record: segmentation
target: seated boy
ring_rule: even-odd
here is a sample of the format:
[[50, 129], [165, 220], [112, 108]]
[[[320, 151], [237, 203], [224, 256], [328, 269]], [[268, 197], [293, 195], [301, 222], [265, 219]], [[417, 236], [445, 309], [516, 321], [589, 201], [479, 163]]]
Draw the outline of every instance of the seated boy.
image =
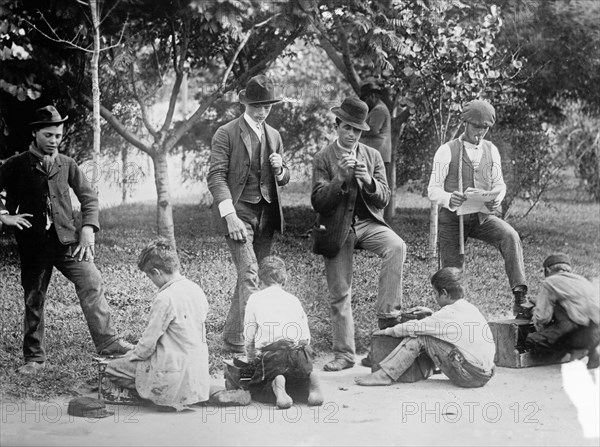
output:
[[306, 315], [298, 298], [282, 289], [288, 279], [284, 260], [274, 256], [268, 256], [260, 262], [258, 275], [264, 289], [250, 295], [245, 312], [245, 348], [248, 362], [255, 365], [256, 369], [249, 383], [249, 389], [254, 399], [269, 402], [275, 401], [278, 408], [283, 409], [290, 408], [294, 401], [287, 391], [308, 389], [308, 405], [321, 405], [323, 401], [318, 380], [312, 364], [312, 351], [309, 346], [310, 336]]
[[[468, 388], [484, 386], [494, 374], [495, 345], [486, 320], [476, 307], [465, 300], [461, 271], [453, 266], [441, 269], [432, 276], [433, 295], [441, 309], [420, 320], [413, 320], [385, 329], [377, 331], [373, 334], [405, 338], [380, 364], [381, 369], [364, 377], [356, 377], [355, 383], [365, 386], [390, 385], [402, 375], [422, 352], [426, 353], [434, 363], [455, 385]], [[420, 306], [415, 309], [432, 313], [429, 309]]]
[[147, 399], [165, 410], [169, 408], [181, 411], [188, 405], [208, 400], [210, 383], [205, 325], [208, 309], [208, 303], [204, 292], [198, 285], [182, 276], [179, 270], [179, 261], [176, 251], [168, 241], [160, 240], [148, 245], [139, 256], [138, 266], [159, 290], [152, 305], [148, 324], [135, 348], [124, 356], [110, 361], [105, 370], [107, 377], [118, 386], [135, 390], [142, 398]]

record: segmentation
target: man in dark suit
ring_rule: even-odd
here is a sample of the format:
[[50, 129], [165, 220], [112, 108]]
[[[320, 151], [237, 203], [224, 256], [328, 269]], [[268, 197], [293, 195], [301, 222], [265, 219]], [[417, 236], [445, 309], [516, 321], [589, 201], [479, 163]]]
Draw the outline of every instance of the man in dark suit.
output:
[[333, 342], [334, 360], [324, 366], [325, 371], [339, 371], [353, 366], [355, 353], [354, 326], [351, 307], [351, 287], [353, 267], [353, 248], [362, 248], [377, 254], [382, 258], [376, 309], [380, 329], [398, 324], [399, 310], [402, 304], [402, 277], [406, 251], [406, 244], [383, 220], [383, 210], [391, 197], [383, 161], [378, 151], [359, 142], [362, 131], [369, 130], [366, 120], [368, 112], [367, 104], [356, 98], [349, 97], [344, 100], [341, 106], [330, 109], [336, 116], [337, 140], [318, 152], [313, 161], [312, 206], [318, 214], [314, 234], [313, 252], [324, 256], [326, 276], [330, 294], [330, 303], [333, 328]]
[[[9, 227], [14, 227], [21, 264], [21, 282], [24, 290], [25, 308], [23, 349], [25, 364], [18, 371], [23, 374], [37, 373], [45, 367], [46, 354], [44, 347], [44, 304], [53, 266], [62, 272], [74, 285], [97, 352], [103, 355], [124, 354], [134, 347], [119, 338], [113, 325], [108, 304], [105, 299], [101, 275], [94, 263], [94, 235], [99, 229], [98, 215], [99, 205], [97, 195], [73, 159], [58, 152], [63, 133], [63, 124], [69, 117], [62, 118], [54, 106], [47, 106], [37, 110], [31, 126], [34, 139], [27, 151], [12, 157], [0, 166], [0, 192], [6, 189], [6, 206], [0, 200], [0, 222]], [[70, 196], [71, 188], [81, 204], [82, 226], [79, 233], [76, 228]]]
[[245, 90], [240, 91], [239, 100], [245, 107], [245, 114], [220, 127], [213, 136], [208, 177], [208, 187], [213, 197], [213, 215], [218, 229], [226, 238], [237, 272], [237, 282], [223, 332], [224, 348], [231, 352], [244, 352], [244, 342], [243, 327], [245, 306], [250, 295], [259, 290], [258, 262], [270, 253], [275, 230], [283, 231], [283, 219], [279, 188], [289, 182], [290, 174], [282, 159], [283, 146], [279, 132], [264, 122], [273, 104], [281, 101], [275, 95], [273, 82], [264, 75], [258, 75], [249, 80]]

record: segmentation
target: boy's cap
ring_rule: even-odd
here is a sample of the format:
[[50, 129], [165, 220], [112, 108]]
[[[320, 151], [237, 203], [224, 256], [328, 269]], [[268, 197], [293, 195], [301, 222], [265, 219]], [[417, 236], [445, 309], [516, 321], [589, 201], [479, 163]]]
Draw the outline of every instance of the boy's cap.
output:
[[548, 256], [544, 261], [543, 266], [544, 268], [548, 268], [556, 264], [564, 264], [571, 265], [571, 262], [569, 257], [567, 254], [558, 252], [559, 253], [554, 253]]
[[463, 121], [478, 126], [485, 126], [490, 127], [494, 125], [496, 118], [494, 107], [488, 102], [483, 100], [473, 100], [464, 105], [462, 116]]
[[102, 418], [113, 415], [113, 411], [106, 409], [104, 401], [95, 398], [87, 397], [77, 397], [68, 402], [68, 414], [73, 416], [89, 418]]

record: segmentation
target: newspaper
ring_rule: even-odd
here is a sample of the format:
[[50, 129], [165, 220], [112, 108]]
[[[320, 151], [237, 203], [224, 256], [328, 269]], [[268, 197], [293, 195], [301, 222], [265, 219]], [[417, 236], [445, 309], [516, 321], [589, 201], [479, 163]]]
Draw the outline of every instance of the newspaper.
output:
[[456, 210], [457, 216], [475, 213], [480, 213], [491, 214], [491, 212], [484, 203], [495, 200], [501, 191], [488, 191], [469, 187], [464, 192], [467, 200]]

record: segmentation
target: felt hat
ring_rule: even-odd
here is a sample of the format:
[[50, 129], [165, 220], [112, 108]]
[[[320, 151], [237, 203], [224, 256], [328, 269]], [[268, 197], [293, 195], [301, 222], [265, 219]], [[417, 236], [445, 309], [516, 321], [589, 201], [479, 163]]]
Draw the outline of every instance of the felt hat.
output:
[[103, 418], [114, 414], [114, 412], [106, 409], [104, 401], [99, 399], [84, 396], [82, 397], [78, 397], [71, 400], [68, 405], [68, 414], [74, 416], [89, 418]]
[[371, 93], [381, 93], [382, 91], [381, 87], [376, 83], [372, 81], [369, 81], [362, 84], [360, 89], [360, 93], [361, 97], [362, 97]]
[[51, 126], [61, 124], [68, 120], [68, 115], [63, 118], [59, 113], [54, 106], [50, 105], [37, 109], [34, 114], [34, 120], [28, 124], [31, 126], [45, 126], [43, 125]]
[[485, 126], [490, 127], [494, 125], [496, 118], [494, 107], [487, 101], [477, 99], [469, 102], [463, 107], [462, 120], [477, 126]]
[[251, 105], [256, 104], [264, 105], [273, 104], [281, 101], [281, 98], [275, 97], [275, 86], [272, 80], [271, 80], [264, 75], [257, 75], [249, 80], [245, 88], [239, 92], [239, 102], [243, 104], [247, 104]]
[[355, 97], [346, 97], [340, 106], [331, 108], [331, 112], [335, 114], [339, 119], [355, 128], [365, 131], [371, 130], [366, 121], [369, 110], [368, 105], [361, 100]]
[[572, 264], [568, 255], [564, 253], [557, 252], [550, 255], [544, 260], [543, 266], [544, 268], [548, 268], [556, 264], [566, 264], [570, 266]]

